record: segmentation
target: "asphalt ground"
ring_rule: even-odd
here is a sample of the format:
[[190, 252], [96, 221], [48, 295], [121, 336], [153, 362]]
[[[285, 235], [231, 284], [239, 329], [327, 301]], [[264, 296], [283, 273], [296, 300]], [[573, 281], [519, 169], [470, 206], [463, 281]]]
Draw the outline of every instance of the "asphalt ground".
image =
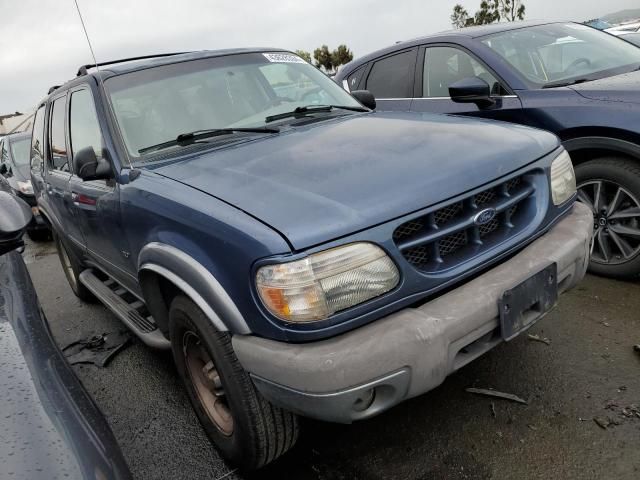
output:
[[[640, 283], [615, 281], [589, 275], [577, 288], [561, 297], [558, 307], [528, 332], [550, 340], [548, 344], [530, 339], [526, 334], [498, 347], [448, 378], [440, 387], [420, 397], [412, 399], [375, 418], [350, 425], [340, 425], [304, 420], [299, 444], [280, 460], [249, 478], [317, 479], [321, 480], [344, 479], [640, 479], [640, 418], [633, 413], [634, 406], [640, 406], [640, 355], [631, 348], [640, 341]], [[73, 367], [102, 410], [110, 424], [136, 479], [240, 479], [242, 474], [222, 460], [201, 429], [175, 371], [170, 354], [151, 350], [137, 341], [119, 353], [105, 369], [86, 364]], [[52, 243], [28, 244], [24, 255], [44, 311], [60, 347], [80, 339], [125, 328], [100, 304], [83, 304], [72, 294], [62, 271]], [[529, 402], [525, 405], [465, 392], [468, 387], [489, 388], [517, 395]]]

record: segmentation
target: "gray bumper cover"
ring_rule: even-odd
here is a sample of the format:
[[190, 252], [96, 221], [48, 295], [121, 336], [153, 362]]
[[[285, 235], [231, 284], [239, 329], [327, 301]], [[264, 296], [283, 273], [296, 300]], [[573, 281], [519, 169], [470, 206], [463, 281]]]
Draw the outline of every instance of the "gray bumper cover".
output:
[[340, 336], [308, 344], [290, 344], [249, 336], [233, 336], [233, 346], [242, 365], [251, 375], [259, 391], [273, 403], [305, 416], [342, 423], [372, 416], [408, 398], [427, 392], [442, 383], [448, 375], [484, 353], [502, 341], [499, 324], [498, 300], [504, 291], [510, 289], [553, 262], [557, 264], [559, 294], [575, 286], [584, 276], [589, 258], [593, 219], [589, 209], [576, 203], [570, 214], [549, 231], [510, 259], [459, 287], [416, 308], [408, 308]]

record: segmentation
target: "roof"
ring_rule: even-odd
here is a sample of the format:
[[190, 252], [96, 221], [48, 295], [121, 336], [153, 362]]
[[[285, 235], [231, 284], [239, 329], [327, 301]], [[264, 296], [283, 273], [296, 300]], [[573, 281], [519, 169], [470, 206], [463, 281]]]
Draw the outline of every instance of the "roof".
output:
[[435, 39], [445, 41], [454, 41], [464, 38], [477, 38], [501, 32], [555, 23], [568, 23], [564, 22], [543, 20], [531, 20], [529, 21], [507, 22], [501, 22], [485, 25], [469, 27], [453, 30], [444, 31], [399, 42], [388, 47], [372, 52], [353, 61], [343, 67], [345, 71], [351, 71], [359, 66], [383, 55], [387, 53], [392, 53], [404, 48], [409, 48], [421, 45]]
[[30, 138], [31, 136], [31, 131], [21, 131], [23, 132], [14, 133], [10, 133], [5, 136], [5, 138], [8, 138], [12, 140], [17, 140], [27, 137], [25, 138]]

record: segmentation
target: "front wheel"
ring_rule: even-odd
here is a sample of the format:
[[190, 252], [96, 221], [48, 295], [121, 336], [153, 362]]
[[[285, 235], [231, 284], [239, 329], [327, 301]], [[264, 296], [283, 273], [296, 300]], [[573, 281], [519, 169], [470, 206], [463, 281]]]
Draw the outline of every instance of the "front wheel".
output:
[[591, 256], [589, 270], [594, 273], [610, 277], [624, 279], [632, 279], [640, 277], [640, 166], [637, 162], [623, 158], [608, 157], [589, 161], [579, 165], [575, 168], [578, 190], [578, 200], [588, 206], [593, 213], [594, 229], [594, 246]]
[[193, 407], [208, 436], [225, 457], [245, 470], [255, 470], [271, 462], [286, 452], [295, 444], [298, 434], [298, 424], [296, 416], [271, 404], [257, 391], [248, 374], [241, 366], [233, 350], [229, 333], [217, 331], [202, 311], [190, 300], [182, 295], [173, 300], [170, 310], [170, 335], [174, 360], [179, 374], [182, 379]]

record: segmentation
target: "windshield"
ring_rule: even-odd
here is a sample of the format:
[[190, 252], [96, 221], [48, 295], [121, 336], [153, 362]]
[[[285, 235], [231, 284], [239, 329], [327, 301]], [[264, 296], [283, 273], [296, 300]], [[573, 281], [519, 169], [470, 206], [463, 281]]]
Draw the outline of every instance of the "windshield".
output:
[[[124, 141], [131, 156], [138, 157], [149, 147], [174, 140], [181, 134], [202, 130], [231, 128], [265, 127], [268, 117], [292, 111], [298, 107], [318, 105], [335, 105], [351, 107], [362, 107], [359, 103], [323, 73], [295, 55], [287, 53], [252, 53], [195, 60], [160, 66], [113, 77], [105, 82]], [[295, 121], [294, 116], [285, 121]]]
[[30, 158], [29, 152], [31, 141], [30, 137], [24, 137], [19, 139], [13, 140], [10, 143], [12, 154], [13, 160], [17, 167], [25, 166], [29, 164]]
[[546, 85], [579, 79], [595, 79], [632, 70], [640, 66], [640, 48], [601, 31], [580, 24], [550, 24], [507, 31], [485, 37], [481, 41], [498, 53], [528, 80], [531, 87], [536, 88]]

